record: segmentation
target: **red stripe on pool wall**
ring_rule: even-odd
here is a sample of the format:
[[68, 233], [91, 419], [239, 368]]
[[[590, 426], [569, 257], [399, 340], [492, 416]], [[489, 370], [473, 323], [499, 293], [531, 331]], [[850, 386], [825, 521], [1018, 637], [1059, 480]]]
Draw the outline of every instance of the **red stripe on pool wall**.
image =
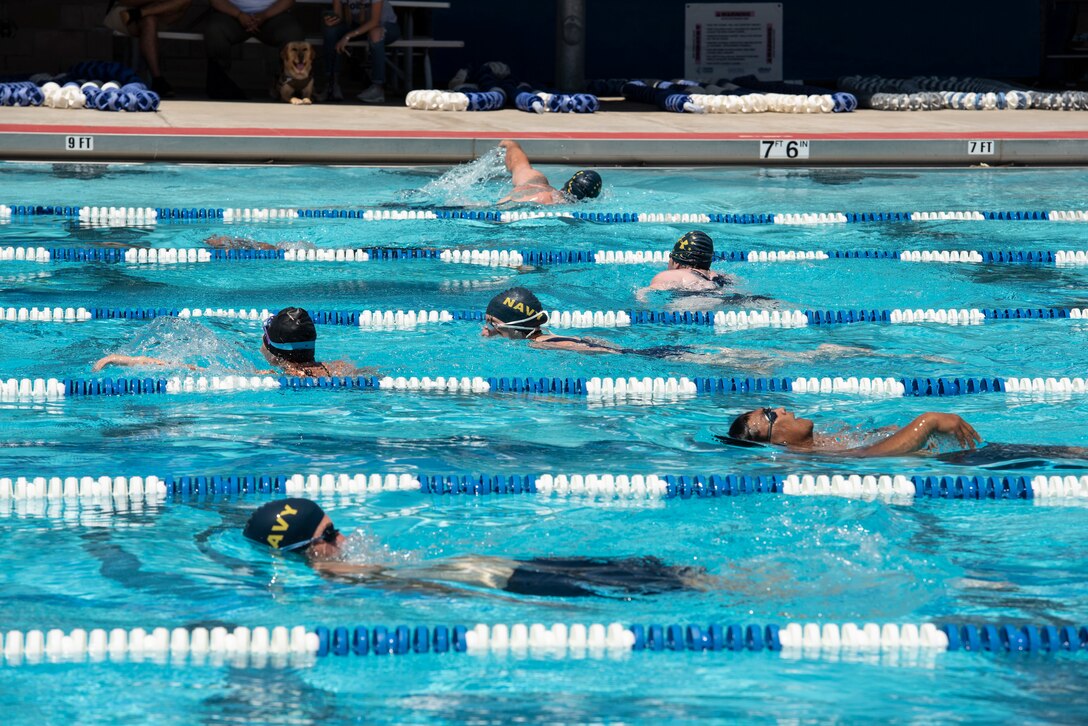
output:
[[513, 136], [519, 139], [546, 140], [653, 141], [716, 141], [766, 139], [840, 140], [851, 141], [894, 140], [946, 140], [975, 139], [1012, 140], [1016, 139], [1067, 140], [1088, 139], [1088, 130], [1016, 132], [998, 130], [962, 132], [849, 132], [823, 133], [732, 133], [710, 132], [552, 132], [484, 131], [301, 129], [167, 127], [45, 126], [37, 124], [0, 124], [0, 134], [72, 134], [87, 135], [229, 137], [274, 138], [292, 137], [315, 138], [381, 138], [474, 139], [501, 139]]

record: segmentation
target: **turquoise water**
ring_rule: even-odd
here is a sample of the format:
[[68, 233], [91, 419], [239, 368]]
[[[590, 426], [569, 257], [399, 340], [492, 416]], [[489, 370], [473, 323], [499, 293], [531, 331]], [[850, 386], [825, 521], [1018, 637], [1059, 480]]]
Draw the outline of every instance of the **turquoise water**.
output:
[[[1084, 508], [1020, 502], [922, 501], [909, 505], [815, 497], [613, 502], [526, 496], [460, 497], [399, 493], [316, 497], [340, 528], [357, 531], [352, 552], [369, 562], [406, 568], [454, 556], [655, 556], [671, 564], [705, 566], [721, 583], [710, 591], [633, 598], [546, 599], [469, 589], [447, 594], [396, 591], [324, 580], [303, 564], [255, 550], [238, 534], [249, 512], [269, 497], [147, 502], [0, 502], [11, 566], [0, 569], [0, 630], [226, 625], [417, 625], [493, 623], [926, 622], [1081, 624], [1088, 614]], [[510, 473], [991, 473], [915, 456], [847, 463], [766, 450], [724, 449], [714, 441], [738, 412], [778, 404], [812, 416], [820, 428], [855, 434], [933, 409], [960, 412], [989, 442], [1088, 444], [1084, 395], [928, 399], [786, 394], [701, 397], [656, 405], [594, 404], [575, 397], [310, 390], [0, 403], [0, 477], [365, 472], [424, 474]], [[265, 668], [159, 663], [4, 664], [0, 704], [18, 722], [157, 720], [181, 723], [250, 720], [273, 722], [645, 722], [674, 719], [1081, 721], [1088, 715], [1083, 655], [1041, 656], [857, 654], [793, 660], [774, 654], [642, 653], [593, 657], [429, 655], [324, 659], [312, 667]], [[548, 309], [933, 308], [1086, 306], [1084, 269], [830, 260], [822, 262], [720, 265], [738, 278], [738, 291], [771, 301], [730, 301], [636, 294], [661, 265], [566, 265], [520, 270], [410, 260], [351, 264], [262, 262], [135, 266], [0, 262], [0, 307], [180, 307], [481, 310], [492, 295], [516, 284], [533, 288]], [[318, 357], [349, 360], [392, 376], [1079, 376], [1085, 369], [1085, 322], [1028, 319], [971, 326], [877, 324], [721, 331], [705, 326], [655, 325], [580, 331], [628, 347], [687, 345], [711, 359], [695, 362], [543, 351], [479, 337], [479, 324], [452, 322], [396, 331], [319, 325]], [[763, 212], [1083, 208], [1084, 170], [648, 170], [604, 170], [607, 188], [594, 211]], [[0, 204], [396, 208], [485, 203], [506, 189], [490, 169], [400, 169], [0, 164]], [[502, 224], [463, 221], [365, 222], [350, 220], [161, 224], [152, 230], [90, 229], [52, 217], [0, 223], [0, 245], [197, 247], [213, 233], [326, 246], [413, 246], [498, 249], [669, 249], [686, 225], [600, 225], [551, 219]], [[91, 362], [112, 352], [159, 356], [180, 366], [138, 375], [183, 375], [188, 362], [225, 374], [262, 370], [257, 321], [5, 322], [0, 377], [91, 377]], [[718, 249], [1083, 249], [1083, 223], [931, 222], [803, 227], [709, 225]], [[821, 343], [860, 348], [849, 356], [809, 357]]]

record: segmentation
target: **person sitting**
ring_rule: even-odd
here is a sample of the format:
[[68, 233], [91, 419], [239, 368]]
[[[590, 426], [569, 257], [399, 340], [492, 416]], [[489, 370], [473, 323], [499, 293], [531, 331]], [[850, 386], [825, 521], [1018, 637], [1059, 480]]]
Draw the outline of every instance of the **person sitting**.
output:
[[351, 55], [347, 43], [364, 38], [369, 46], [371, 62], [371, 85], [356, 97], [365, 103], [383, 103], [385, 99], [384, 87], [386, 76], [386, 45], [397, 41], [401, 37], [396, 15], [389, 0], [332, 0], [332, 8], [324, 14], [323, 39], [323, 51], [328, 80], [326, 100], [335, 101], [344, 100], [339, 81], [340, 55]]
[[111, 0], [103, 23], [111, 29], [138, 39], [141, 52], [151, 76], [150, 89], [163, 98], [168, 98], [174, 95], [173, 89], [162, 74], [158, 50], [158, 32], [160, 28], [174, 24], [183, 18], [191, 4], [191, 0]]
[[606, 558], [590, 557], [546, 557], [523, 560], [489, 556], [469, 555], [414, 566], [405, 564], [394, 568], [378, 563], [357, 561], [365, 554], [337, 529], [331, 518], [312, 500], [301, 498], [287, 498], [266, 503], [254, 511], [241, 532], [245, 538], [281, 553], [303, 557], [310, 566], [322, 575], [343, 581], [406, 589], [450, 592], [449, 584], [493, 589], [515, 594], [544, 597], [626, 597], [689, 590], [708, 590], [720, 583], [701, 566], [669, 566], [655, 557]]
[[[797, 417], [791, 412], [783, 408], [774, 409], [765, 407], [741, 414], [732, 422], [726, 436], [714, 436], [723, 443], [736, 446], [752, 446], [767, 445], [782, 446], [793, 451], [831, 454], [847, 457], [872, 457], [897, 456], [937, 447], [933, 437], [938, 434], [951, 435], [963, 448], [974, 449], [982, 440], [976, 430], [959, 415], [949, 413], [929, 412], [919, 415], [908, 425], [893, 432], [873, 443], [859, 445], [845, 437], [815, 434], [813, 421]], [[887, 433], [890, 429], [882, 429], [872, 433]]]
[[232, 48], [250, 37], [256, 37], [263, 43], [279, 49], [288, 42], [305, 40], [304, 31], [291, 12], [295, 0], [210, 0], [211, 8], [205, 32], [206, 51], [208, 60], [207, 75], [207, 93], [209, 98], [217, 100], [242, 100], [246, 97], [244, 92], [229, 76]]
[[668, 268], [654, 276], [648, 287], [654, 290], [672, 290], [699, 291], [716, 290], [727, 286], [733, 282], [729, 276], [710, 270], [714, 252], [713, 239], [707, 234], [699, 230], [693, 230], [683, 235], [675, 244], [669, 256]]
[[[315, 360], [316, 328], [309, 313], [302, 308], [288, 307], [269, 317], [264, 324], [261, 348], [261, 353], [273, 369], [255, 371], [260, 375], [278, 374], [301, 377], [324, 377], [357, 375], [361, 372], [353, 365], [345, 361], [321, 362]], [[92, 371], [97, 372], [108, 366], [147, 366], [184, 367], [194, 370], [200, 370], [197, 366], [179, 363], [146, 356], [132, 356], [113, 354], [100, 359], [92, 366]]]
[[499, 146], [505, 150], [505, 166], [511, 172], [514, 188], [511, 194], [501, 199], [498, 204], [529, 202], [548, 205], [559, 204], [567, 204], [599, 196], [602, 186], [602, 180], [597, 172], [590, 170], [579, 170], [564, 185], [562, 191], [552, 187], [544, 174], [532, 166], [523, 150], [517, 142], [509, 139], [500, 142]]

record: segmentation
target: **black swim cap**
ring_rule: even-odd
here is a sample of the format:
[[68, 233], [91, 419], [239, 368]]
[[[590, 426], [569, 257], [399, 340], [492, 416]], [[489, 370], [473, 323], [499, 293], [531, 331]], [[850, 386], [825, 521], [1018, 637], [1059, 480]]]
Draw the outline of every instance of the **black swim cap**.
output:
[[600, 193], [602, 186], [602, 181], [600, 175], [594, 171], [590, 170], [580, 170], [569, 179], [564, 186], [563, 191], [576, 199], [581, 200], [588, 198], [596, 198]]
[[291, 551], [309, 544], [325, 514], [319, 506], [310, 500], [299, 498], [290, 498], [270, 502], [255, 510], [246, 524], [243, 533], [246, 538], [282, 551]]
[[532, 292], [523, 287], [513, 287], [495, 296], [487, 306], [486, 313], [502, 322], [503, 327], [527, 331], [536, 330], [548, 322], [548, 314], [542, 310], [541, 303]]
[[679, 264], [686, 265], [698, 269], [709, 270], [713, 257], [714, 250], [712, 238], [704, 232], [695, 230], [683, 235], [676, 243], [669, 258]]
[[301, 308], [289, 307], [280, 311], [266, 321], [264, 328], [264, 344], [273, 354], [293, 362], [306, 363], [315, 361], [316, 330], [313, 321], [307, 311]]

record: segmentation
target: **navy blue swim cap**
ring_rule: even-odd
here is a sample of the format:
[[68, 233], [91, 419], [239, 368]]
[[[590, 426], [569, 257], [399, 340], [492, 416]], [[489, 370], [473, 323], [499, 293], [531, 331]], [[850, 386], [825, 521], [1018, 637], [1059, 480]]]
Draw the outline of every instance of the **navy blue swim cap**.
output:
[[588, 198], [596, 198], [600, 193], [602, 186], [602, 180], [600, 176], [597, 172], [590, 170], [580, 170], [573, 175], [566, 183], [563, 188], [563, 191], [576, 199], [581, 200]]
[[695, 230], [685, 234], [676, 242], [669, 258], [677, 263], [698, 269], [709, 269], [713, 258], [714, 249], [712, 239], [704, 232]]
[[548, 322], [548, 314], [543, 311], [541, 303], [532, 292], [523, 287], [513, 287], [495, 296], [489, 303], [486, 309], [486, 314], [498, 319], [505, 327], [527, 331], [536, 330]]
[[243, 534], [246, 538], [281, 551], [289, 551], [299, 549], [309, 544], [315, 532], [325, 515], [324, 511], [315, 503], [308, 499], [296, 498], [288, 498], [267, 503], [254, 511], [244, 528]]
[[264, 344], [273, 354], [293, 362], [304, 363], [313, 362], [315, 358], [316, 329], [312, 319], [305, 309], [294, 307], [288, 307], [280, 311], [266, 321], [264, 327]]

